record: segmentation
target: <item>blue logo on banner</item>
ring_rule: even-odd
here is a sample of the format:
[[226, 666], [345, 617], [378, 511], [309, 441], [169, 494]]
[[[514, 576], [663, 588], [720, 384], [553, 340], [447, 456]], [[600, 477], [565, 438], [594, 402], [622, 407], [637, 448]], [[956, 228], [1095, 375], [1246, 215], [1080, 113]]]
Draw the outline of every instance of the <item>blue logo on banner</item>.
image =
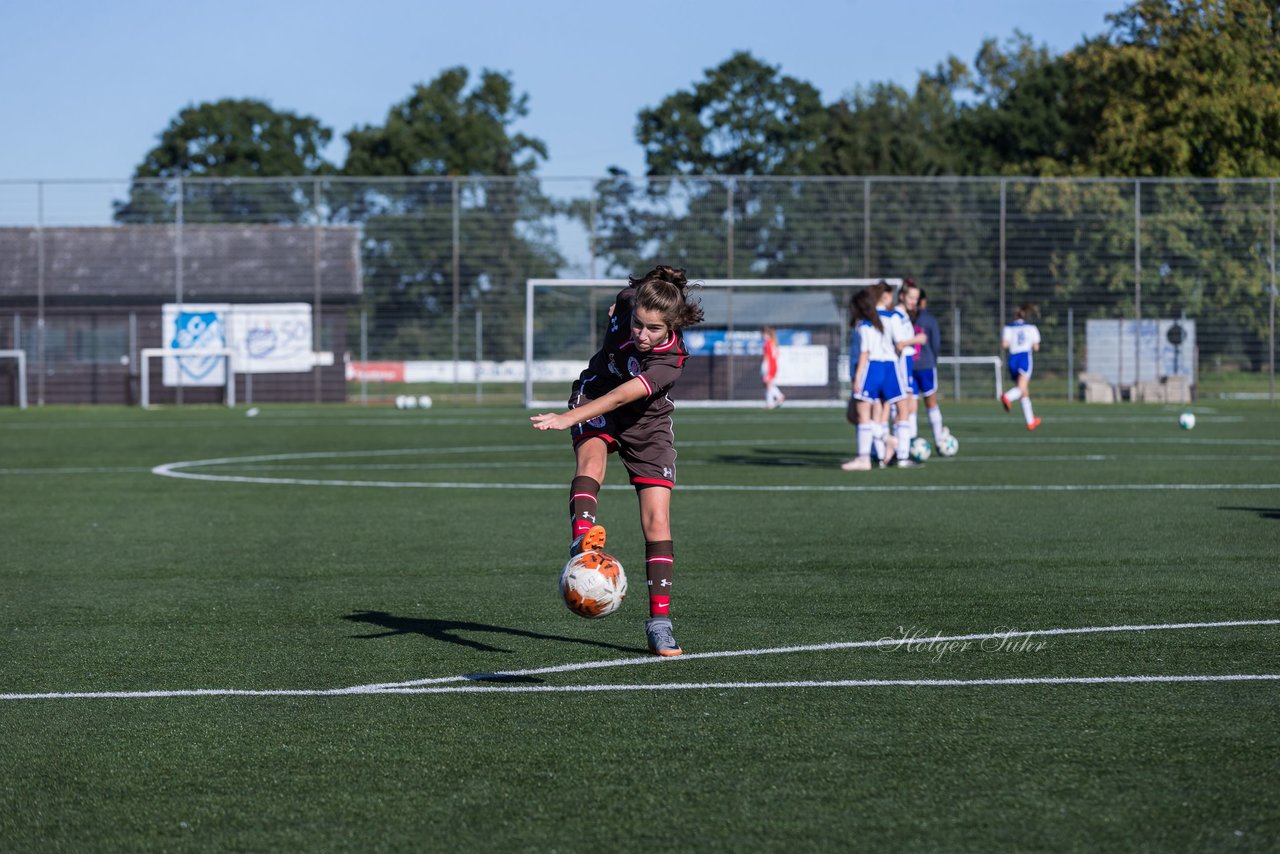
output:
[[[175, 319], [175, 335], [169, 346], [173, 349], [198, 351], [202, 349], [225, 348], [226, 343], [221, 320], [217, 312], [190, 312], [180, 311]], [[220, 363], [223, 356], [203, 356], [193, 355], [180, 357], [176, 360], [182, 373], [190, 378], [198, 380], [208, 376]]]

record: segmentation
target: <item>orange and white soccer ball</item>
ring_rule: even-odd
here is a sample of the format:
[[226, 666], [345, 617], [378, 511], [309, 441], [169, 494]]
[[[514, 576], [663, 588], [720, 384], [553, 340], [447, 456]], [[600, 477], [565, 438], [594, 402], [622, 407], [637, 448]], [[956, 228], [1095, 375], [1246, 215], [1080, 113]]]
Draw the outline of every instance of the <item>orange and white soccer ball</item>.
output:
[[569, 609], [580, 616], [592, 619], [602, 618], [616, 611], [621, 605], [627, 593], [627, 579], [622, 565], [617, 559], [601, 551], [585, 551], [571, 558], [562, 571], [559, 586], [563, 600]]

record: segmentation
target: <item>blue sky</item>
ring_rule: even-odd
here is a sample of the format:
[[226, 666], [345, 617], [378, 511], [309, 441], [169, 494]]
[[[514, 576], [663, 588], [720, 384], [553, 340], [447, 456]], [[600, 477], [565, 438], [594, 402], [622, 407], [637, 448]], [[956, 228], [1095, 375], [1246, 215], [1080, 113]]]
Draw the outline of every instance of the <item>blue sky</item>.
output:
[[324, 154], [339, 164], [346, 151], [341, 135], [354, 126], [382, 123], [390, 106], [408, 96], [411, 87], [454, 65], [508, 72], [530, 99], [530, 115], [517, 128], [548, 143], [551, 157], [538, 171], [548, 177], [598, 177], [612, 164], [643, 175], [643, 155], [633, 136], [637, 112], [702, 78], [705, 71], [742, 49], [819, 89], [826, 103], [873, 81], [893, 81], [912, 88], [918, 74], [952, 54], [970, 63], [984, 38], [1007, 39], [1017, 28], [1059, 53], [1108, 28], [1104, 15], [1124, 9], [1124, 0], [658, 0], [629, 4], [581, 0], [454, 0], [450, 2], [395, 0], [223, 0], [210, 4], [165, 0], [45, 0], [37, 2], [0, 3], [0, 179], [126, 179], [181, 107], [226, 97], [266, 99], [277, 109], [312, 115], [334, 130], [336, 140]]

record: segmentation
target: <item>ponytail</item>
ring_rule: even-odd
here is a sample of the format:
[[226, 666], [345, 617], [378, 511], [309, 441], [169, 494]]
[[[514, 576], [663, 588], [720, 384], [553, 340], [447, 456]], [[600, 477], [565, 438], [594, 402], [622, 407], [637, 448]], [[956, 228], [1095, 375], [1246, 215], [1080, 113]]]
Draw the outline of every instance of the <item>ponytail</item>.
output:
[[689, 284], [684, 270], [660, 264], [641, 277], [630, 277], [629, 282], [636, 290], [636, 305], [649, 310], [657, 310], [672, 329], [681, 329], [701, 322], [705, 317], [699, 302], [691, 298], [691, 291], [694, 286]]

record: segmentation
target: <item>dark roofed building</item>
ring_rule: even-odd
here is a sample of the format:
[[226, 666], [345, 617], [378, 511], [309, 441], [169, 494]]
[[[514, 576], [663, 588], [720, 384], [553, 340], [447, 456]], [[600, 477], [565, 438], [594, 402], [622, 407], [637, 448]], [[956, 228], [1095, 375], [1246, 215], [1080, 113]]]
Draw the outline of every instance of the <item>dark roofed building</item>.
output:
[[[162, 306], [167, 303], [306, 303], [312, 307], [313, 322], [320, 335], [319, 350], [339, 354], [346, 350], [347, 310], [362, 293], [360, 230], [354, 226], [208, 225], [184, 224], [62, 228], [0, 228], [0, 349], [26, 350], [30, 398], [48, 403], [135, 403], [138, 396], [139, 350], [162, 346]], [[252, 396], [257, 401], [345, 401], [344, 368], [339, 357], [331, 364], [302, 373], [253, 375]], [[221, 399], [221, 389], [201, 387], [178, 390], [161, 386], [159, 360], [151, 360], [153, 401], [209, 402]], [[0, 360], [0, 404], [14, 402], [17, 387], [15, 362]]]
[[182, 301], [236, 301], [259, 302], [313, 299], [318, 284], [322, 301], [350, 302], [361, 292], [359, 229], [353, 226], [308, 226], [243, 225], [144, 225], [91, 228], [0, 228], [0, 304], [11, 305], [34, 302], [42, 292], [46, 302], [131, 299], [138, 297], [174, 302], [181, 291]]

